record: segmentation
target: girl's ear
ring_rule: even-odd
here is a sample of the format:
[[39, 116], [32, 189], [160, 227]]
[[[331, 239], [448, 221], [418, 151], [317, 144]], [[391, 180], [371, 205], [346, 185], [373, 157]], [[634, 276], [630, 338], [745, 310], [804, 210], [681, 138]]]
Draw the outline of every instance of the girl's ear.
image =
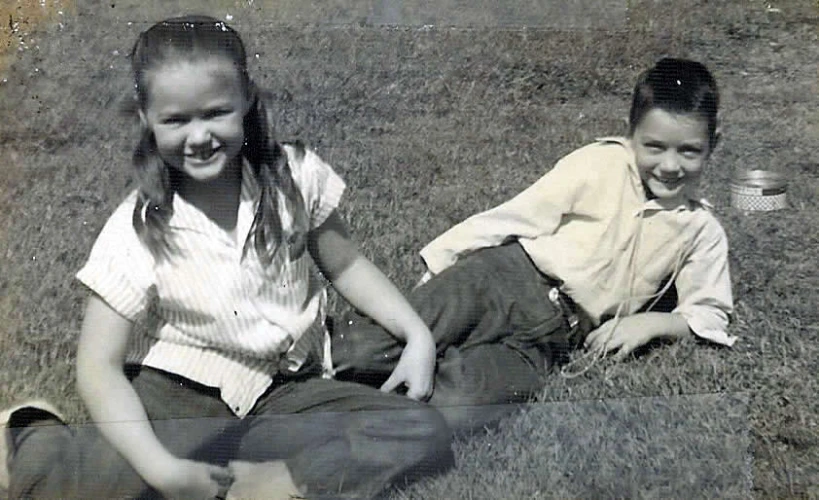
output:
[[710, 144], [710, 149], [709, 154], [713, 153], [713, 152], [717, 147], [721, 140], [722, 136], [722, 126], [721, 121], [718, 120], [715, 129], [712, 144]]
[[248, 95], [244, 102], [244, 108], [243, 117], [247, 117], [247, 116], [254, 107], [256, 103], [256, 99], [252, 95]]
[[247, 85], [247, 89], [244, 101], [244, 109], [243, 116], [246, 117], [249, 112], [256, 106], [257, 99], [259, 99], [258, 90], [254, 82], [250, 80]]

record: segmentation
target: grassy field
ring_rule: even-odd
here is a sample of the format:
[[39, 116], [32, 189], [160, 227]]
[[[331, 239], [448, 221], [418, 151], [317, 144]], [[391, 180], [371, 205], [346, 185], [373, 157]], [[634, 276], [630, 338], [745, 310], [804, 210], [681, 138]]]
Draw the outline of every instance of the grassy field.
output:
[[[440, 2], [439, 14], [412, 15], [423, 3], [404, 2], [405, 11], [370, 10], [367, 2], [210, 1], [197, 4], [200, 11], [231, 18], [248, 43], [254, 77], [277, 93], [279, 137], [304, 139], [337, 169], [350, 185], [342, 211], [365, 253], [405, 290], [423, 271], [416, 252], [429, 240], [464, 217], [505, 200], [542, 175], [561, 156], [598, 136], [624, 133], [630, 91], [637, 73], [665, 54], [704, 60], [716, 75], [723, 94], [724, 141], [715, 154], [703, 187], [729, 234], [737, 313], [730, 331], [741, 339], [731, 350], [692, 341], [657, 348], [624, 363], [601, 362], [577, 378], [551, 377], [539, 400], [492, 431], [457, 443], [458, 469], [397, 494], [404, 499], [565, 498], [819, 498], [819, 271], [819, 131], [817, 5], [811, 0], [768, 2], [748, 0], [611, 3], [614, 12], [582, 27], [575, 17], [541, 17], [522, 30], [502, 10], [481, 16], [452, 2]], [[6, 66], [0, 73], [0, 407], [33, 395], [56, 401], [74, 422], [86, 419], [74, 390], [73, 361], [85, 292], [73, 279], [108, 215], [132, 186], [128, 162], [135, 138], [134, 121], [118, 111], [130, 88], [126, 55], [140, 29], [193, 3], [179, 0], [147, 9], [134, 0], [100, 3], [42, 2], [49, 11], [17, 10], [13, 0], [0, 9]], [[789, 210], [746, 214], [730, 208], [728, 183], [735, 169], [772, 168], [789, 176]], [[376, 23], [385, 19], [400, 25], [388, 27]]]

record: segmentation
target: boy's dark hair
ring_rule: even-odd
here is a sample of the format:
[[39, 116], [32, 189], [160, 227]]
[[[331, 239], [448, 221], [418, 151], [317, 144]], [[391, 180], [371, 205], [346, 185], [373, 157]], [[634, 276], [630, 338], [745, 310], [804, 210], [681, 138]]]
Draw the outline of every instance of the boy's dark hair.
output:
[[[301, 194], [293, 179], [286, 153], [273, 135], [270, 97], [257, 89], [248, 74], [245, 47], [239, 35], [222, 21], [206, 16], [186, 16], [162, 21], [140, 34], [131, 52], [131, 62], [138, 107], [143, 110], [149, 105], [149, 71], [169, 62], [181, 60], [196, 61], [220, 57], [232, 63], [252, 104], [244, 119], [245, 142], [240, 154], [249, 161], [254, 176], [261, 189], [261, 198], [251, 231], [255, 250], [263, 264], [269, 264], [284, 241], [289, 243], [291, 260], [298, 258], [306, 247], [306, 236], [309, 224]], [[139, 190], [139, 197], [133, 213], [133, 224], [141, 239], [157, 257], [165, 256], [174, 250], [165, 230], [173, 213], [173, 198], [182, 174], [171, 168], [159, 157], [153, 132], [146, 127], [142, 127], [141, 137], [132, 157]], [[283, 228], [279, 208], [279, 192], [294, 219], [291, 228]]]
[[635, 129], [645, 115], [652, 109], [658, 108], [671, 113], [695, 113], [707, 120], [710, 148], [713, 149], [716, 144], [717, 115], [719, 103], [719, 94], [715, 79], [703, 64], [691, 60], [671, 58], [663, 58], [651, 68], [640, 75], [634, 89], [629, 118], [629, 136], [633, 135]]

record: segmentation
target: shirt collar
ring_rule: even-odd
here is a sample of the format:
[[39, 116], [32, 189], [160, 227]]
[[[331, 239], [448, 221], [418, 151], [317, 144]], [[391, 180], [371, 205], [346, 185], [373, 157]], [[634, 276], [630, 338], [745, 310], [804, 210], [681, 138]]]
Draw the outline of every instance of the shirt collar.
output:
[[[646, 199], [641, 211], [646, 210], [651, 210], [655, 211], [668, 210], [678, 211], [683, 210], [691, 210], [701, 206], [702, 207], [710, 210], [714, 207], [707, 199], [699, 197], [696, 189], [688, 193], [684, 199], [670, 201], [654, 199]], [[636, 165], [635, 154], [630, 141], [627, 137], [619, 136], [606, 136], [595, 139], [600, 143], [612, 143], [622, 145], [628, 152], [628, 164], [632, 181], [635, 187], [640, 193], [644, 193], [641, 177]]]
[[[255, 216], [256, 209], [261, 193], [261, 189], [256, 179], [249, 161], [243, 157], [242, 170], [242, 181], [240, 191], [239, 209], [237, 223], [237, 233], [244, 237], [248, 232]], [[169, 225], [181, 229], [190, 229], [202, 232], [207, 232], [212, 229], [212, 224], [202, 212], [175, 192], [173, 203], [174, 211]]]

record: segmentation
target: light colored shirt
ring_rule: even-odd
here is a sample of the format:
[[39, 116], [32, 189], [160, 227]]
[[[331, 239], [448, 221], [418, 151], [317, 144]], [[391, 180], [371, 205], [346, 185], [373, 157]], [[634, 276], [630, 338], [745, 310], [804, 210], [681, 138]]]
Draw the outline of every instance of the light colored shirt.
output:
[[673, 204], [659, 199], [648, 200], [636, 166], [634, 154], [627, 139], [614, 137], [601, 139], [566, 156], [539, 180], [514, 198], [494, 208], [471, 217], [442, 234], [423, 249], [421, 255], [431, 273], [436, 274], [474, 250], [498, 245], [510, 239], [517, 239], [542, 273], [563, 281], [562, 289], [582, 308], [597, 325], [609, 317], [634, 313], [654, 296], [664, 279], [673, 277], [678, 293], [678, 304], [674, 312], [684, 316], [695, 335], [725, 345], [732, 345], [737, 338], [726, 333], [733, 307], [726, 234], [704, 200], [688, 199]]
[[[327, 296], [325, 284], [307, 251], [293, 261], [285, 243], [268, 267], [263, 266], [252, 244], [243, 252], [244, 244], [250, 232], [260, 197], [260, 189], [247, 164], [244, 164], [235, 238], [179, 196], [175, 195], [168, 233], [176, 253], [168, 258], [155, 259], [134, 230], [131, 219], [138, 193], [131, 192], [103, 227], [84, 267], [77, 274], [78, 279], [96, 293], [123, 317], [135, 321], [154, 304], [156, 326], [143, 334], [135, 331], [126, 361], [161, 369], [221, 390], [221, 397], [238, 416], [245, 416], [271, 383], [283, 363], [290, 371], [298, 371], [310, 353], [322, 363], [325, 373], [330, 373], [329, 338], [325, 325]], [[290, 146], [285, 146], [295, 184], [303, 197], [311, 230], [320, 226], [337, 206], [346, 185], [328, 165], [309, 149], [302, 155]], [[294, 220], [280, 197], [279, 210], [284, 228]]]

